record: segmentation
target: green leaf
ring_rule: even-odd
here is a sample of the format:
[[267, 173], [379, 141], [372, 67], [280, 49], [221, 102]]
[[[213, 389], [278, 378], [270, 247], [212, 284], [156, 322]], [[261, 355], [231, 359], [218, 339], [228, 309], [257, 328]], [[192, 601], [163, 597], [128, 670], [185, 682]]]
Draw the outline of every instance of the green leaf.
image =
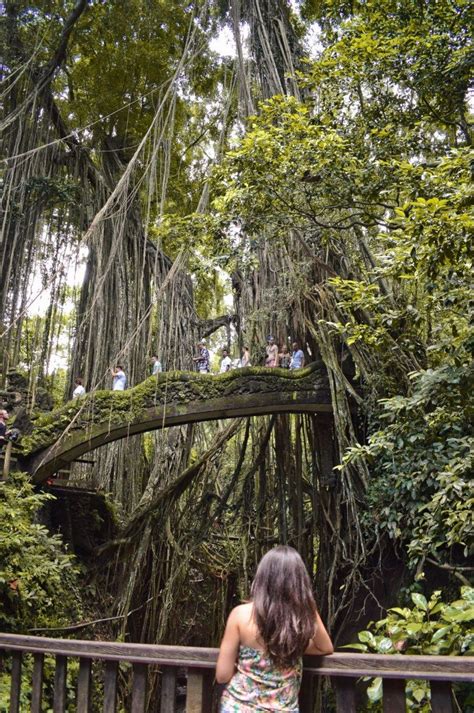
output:
[[417, 593], [411, 593], [411, 598], [417, 608], [424, 610], [422, 611], [427, 611], [428, 607], [428, 604], [426, 598], [423, 594]]
[[349, 644], [343, 645], [338, 648], [340, 648], [345, 649], [343, 648], [354, 649], [364, 652], [368, 652], [368, 647], [364, 644], [360, 643], [353, 643]]
[[376, 677], [370, 687], [367, 690], [367, 694], [369, 699], [373, 704], [381, 700], [382, 700], [383, 692], [383, 682], [381, 677]]
[[380, 641], [377, 648], [380, 653], [385, 654], [390, 652], [395, 649], [394, 648], [393, 644], [390, 638], [385, 637], [380, 640]]
[[415, 623], [408, 623], [406, 627], [406, 630], [409, 635], [413, 635], [417, 633], [421, 630], [423, 625], [420, 623], [413, 622]]
[[421, 703], [422, 700], [426, 697], [426, 693], [424, 689], [420, 687], [419, 687], [412, 689], [411, 693], [417, 702], [417, 703]]
[[437, 642], [444, 638], [444, 637], [447, 633], [451, 631], [451, 627], [449, 626], [444, 626], [446, 627], [442, 627], [435, 632], [432, 637], [432, 642]]
[[358, 634], [358, 637], [361, 642], [366, 643], [375, 648], [376, 646], [376, 642], [375, 638], [371, 632], [369, 631], [363, 631]]

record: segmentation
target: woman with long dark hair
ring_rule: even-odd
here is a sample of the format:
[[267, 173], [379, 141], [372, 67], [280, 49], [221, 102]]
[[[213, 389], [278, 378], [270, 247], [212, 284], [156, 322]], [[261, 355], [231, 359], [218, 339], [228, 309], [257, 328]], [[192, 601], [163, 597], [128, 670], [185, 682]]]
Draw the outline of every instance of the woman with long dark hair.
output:
[[220, 649], [216, 671], [216, 681], [227, 684], [221, 700], [220, 713], [254, 713], [258, 711], [283, 711], [298, 713], [298, 699], [302, 670], [302, 657], [303, 653], [320, 655], [333, 653], [333, 645], [317, 611], [309, 576], [301, 557], [292, 547], [278, 546], [267, 553], [260, 562], [251, 589], [251, 600], [247, 603], [236, 607], [229, 616]]

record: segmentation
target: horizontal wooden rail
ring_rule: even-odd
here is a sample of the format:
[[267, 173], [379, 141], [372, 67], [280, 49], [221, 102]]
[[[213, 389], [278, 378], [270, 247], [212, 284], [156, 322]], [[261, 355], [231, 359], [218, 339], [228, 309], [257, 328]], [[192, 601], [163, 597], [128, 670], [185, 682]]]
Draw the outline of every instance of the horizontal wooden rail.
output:
[[[147, 706], [148, 665], [159, 669], [161, 684], [160, 713], [176, 713], [177, 677], [186, 678], [186, 713], [212, 713], [217, 699], [212, 684], [218, 650], [214, 648], [185, 647], [76, 640], [67, 640], [8, 634], [0, 634], [0, 651], [11, 656], [11, 686], [10, 713], [18, 713], [23, 676], [22, 671], [23, 654], [33, 654], [32, 682], [28, 685], [32, 711], [40, 711], [42, 694], [45, 656], [54, 656], [56, 660], [54, 683], [54, 713], [61, 713], [67, 710], [66, 687], [68, 672], [68, 659], [78, 659], [80, 663], [77, 678], [76, 704], [78, 713], [90, 713], [93, 687], [92, 661], [104, 661], [102, 688], [103, 711], [108, 713], [117, 710], [119, 664], [131, 664], [133, 669], [130, 704], [130, 713], [145, 713]], [[356, 713], [356, 680], [363, 676], [383, 678], [384, 713], [401, 713], [405, 711], [405, 680], [420, 679], [431, 682], [432, 713], [449, 713], [453, 712], [451, 683], [474, 681], [474, 657], [387, 655], [337, 653], [326, 657], [305, 657], [301, 702], [301, 713], [313, 712], [313, 697], [312, 692], [314, 677], [330, 676], [335, 690], [337, 710], [346, 713]]]
[[[140, 644], [79, 640], [68, 640], [8, 634], [0, 634], [0, 649], [18, 650], [31, 653], [39, 652], [48, 654], [78, 657], [86, 656], [91, 658], [149, 664], [205, 668], [214, 669], [217, 659], [218, 649], [212, 648]], [[474, 657], [389, 655], [344, 653], [336, 653], [325, 657], [305, 656], [305, 671], [313, 675], [340, 676], [358, 677], [363, 676], [380, 676], [390, 678], [405, 678], [409, 675], [413, 679], [437, 678], [438, 680], [461, 681], [474, 680]]]

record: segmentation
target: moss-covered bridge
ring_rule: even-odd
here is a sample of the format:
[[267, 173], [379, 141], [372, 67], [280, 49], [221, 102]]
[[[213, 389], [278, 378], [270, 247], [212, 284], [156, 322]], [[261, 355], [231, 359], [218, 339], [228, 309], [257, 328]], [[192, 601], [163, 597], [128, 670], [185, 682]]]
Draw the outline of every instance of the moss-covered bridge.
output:
[[253, 367], [236, 370], [217, 376], [187, 372], [168, 372], [155, 376], [124, 392], [98, 391], [70, 402], [54, 412], [40, 415], [35, 421], [33, 432], [23, 438], [18, 456], [20, 466], [32, 475], [35, 482], [41, 482], [89, 451], [125, 437], [171, 426], [201, 421], [288, 412], [327, 413], [331, 411], [331, 402], [326, 372], [321, 364], [314, 363], [302, 369], [291, 371]]

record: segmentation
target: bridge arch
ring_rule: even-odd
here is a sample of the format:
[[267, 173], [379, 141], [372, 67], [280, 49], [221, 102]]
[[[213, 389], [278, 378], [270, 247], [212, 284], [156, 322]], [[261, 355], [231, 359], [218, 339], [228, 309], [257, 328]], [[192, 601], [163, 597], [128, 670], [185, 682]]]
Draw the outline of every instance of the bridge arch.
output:
[[332, 411], [327, 377], [324, 367], [319, 363], [313, 363], [303, 369], [291, 372], [285, 370], [256, 367], [235, 370], [219, 376], [198, 374], [190, 372], [167, 372], [148, 379], [135, 387], [123, 392], [99, 391], [90, 394], [84, 399], [71, 402], [54, 412], [40, 416], [37, 420], [32, 434], [23, 439], [19, 459], [19, 466], [31, 474], [34, 482], [40, 483], [84, 454], [106, 444], [134, 435], [171, 426], [203, 421], [279, 413], [328, 413]]

